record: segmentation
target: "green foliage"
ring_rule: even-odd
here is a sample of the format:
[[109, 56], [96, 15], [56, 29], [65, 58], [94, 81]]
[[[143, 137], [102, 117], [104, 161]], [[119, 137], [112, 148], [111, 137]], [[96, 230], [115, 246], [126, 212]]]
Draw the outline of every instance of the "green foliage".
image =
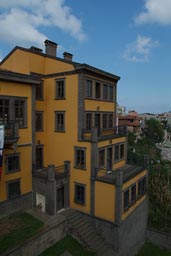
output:
[[150, 119], [146, 121], [146, 124], [143, 132], [143, 136], [145, 140], [146, 144], [151, 145], [155, 145], [155, 144], [163, 141], [164, 133], [164, 129], [160, 122], [154, 119]]
[[72, 254], [70, 255], [77, 256], [95, 256], [96, 254], [97, 253], [91, 252], [87, 250], [76, 241], [76, 240], [69, 236], [66, 236], [66, 237], [57, 243], [53, 246], [47, 249], [47, 250], [40, 254], [40, 256], [56, 256], [60, 255], [66, 251], [67, 251]]
[[0, 224], [0, 231], [1, 229], [0, 238], [0, 253], [1, 253], [7, 249], [18, 244], [22, 242], [28, 238], [36, 234], [39, 229], [43, 226], [43, 222], [40, 221], [35, 218], [29, 214], [27, 213], [17, 213], [19, 214], [14, 214], [6, 218], [1, 219]]
[[151, 243], [145, 243], [143, 247], [140, 250], [136, 256], [154, 256], [152, 255], [157, 256], [170, 256], [171, 254], [171, 252], [170, 252], [166, 250], [162, 249], [159, 247]]
[[133, 147], [135, 145], [136, 135], [132, 132], [128, 131], [128, 147]]

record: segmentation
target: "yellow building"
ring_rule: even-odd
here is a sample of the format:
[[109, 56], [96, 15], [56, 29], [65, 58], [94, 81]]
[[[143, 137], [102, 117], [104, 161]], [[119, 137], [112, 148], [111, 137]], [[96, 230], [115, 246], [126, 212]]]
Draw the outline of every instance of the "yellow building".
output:
[[0, 185], [0, 217], [8, 213], [27, 207], [32, 207], [32, 156], [34, 140], [33, 135], [34, 125], [32, 121], [32, 112], [35, 111], [35, 101], [32, 97], [35, 91], [36, 84], [41, 83], [39, 81], [29, 75], [20, 74], [1, 69], [0, 70], [0, 125], [3, 125], [4, 135], [3, 161]]
[[[34, 202], [37, 205], [41, 204], [42, 210], [54, 214], [62, 208], [69, 207], [76, 209], [86, 214], [95, 220], [99, 227], [105, 225], [108, 231], [101, 230], [112, 245], [112, 239], [118, 238], [120, 245], [125, 238], [130, 243], [129, 235], [123, 232], [125, 226], [133, 233], [138, 233], [138, 220], [137, 216], [141, 214], [143, 224], [140, 225], [144, 233], [147, 211], [146, 196], [147, 170], [143, 167], [132, 166], [127, 164], [127, 150], [126, 127], [118, 127], [116, 122], [117, 100], [117, 84], [120, 77], [88, 65], [75, 62], [72, 59], [72, 54], [65, 52], [62, 58], [56, 57], [57, 44], [46, 39], [45, 44], [45, 54], [41, 49], [34, 47], [27, 49], [19, 47], [15, 47], [1, 63], [1, 67], [16, 72], [26, 75], [30, 75], [41, 81], [36, 87], [36, 110], [32, 112], [32, 119], [35, 123], [36, 128], [35, 139], [32, 161]], [[34, 142], [32, 139], [20, 143]], [[11, 96], [11, 89], [7, 91]], [[27, 117], [31, 119], [31, 112]], [[112, 236], [108, 234], [113, 230]], [[32, 133], [34, 137], [34, 129]]]

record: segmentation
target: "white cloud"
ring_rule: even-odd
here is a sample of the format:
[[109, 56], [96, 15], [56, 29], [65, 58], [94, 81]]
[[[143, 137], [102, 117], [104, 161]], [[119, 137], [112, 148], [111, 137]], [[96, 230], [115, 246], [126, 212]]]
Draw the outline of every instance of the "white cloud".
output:
[[147, 62], [149, 59], [149, 57], [153, 48], [159, 46], [159, 42], [157, 40], [155, 41], [150, 37], [138, 35], [135, 41], [127, 45], [126, 49], [123, 55], [123, 58], [129, 61], [134, 62]]
[[0, 2], [1, 15], [0, 13], [0, 26], [1, 28], [0, 33], [0, 37], [3, 42], [12, 42], [12, 44], [19, 44], [23, 43], [26, 44], [32, 42], [37, 45], [41, 46], [45, 38], [48, 36], [41, 32], [41, 28], [57, 28], [69, 34], [82, 42], [86, 37], [82, 27], [82, 22], [77, 17], [72, 14], [72, 10], [67, 6], [65, 4], [64, 0], [25, 0], [27, 1], [19, 0], [14, 0], [10, 1], [2, 0]]
[[145, 10], [142, 12], [135, 18], [135, 22], [139, 24], [150, 23], [158, 23], [162, 25], [171, 25], [171, 0], [145, 0]]

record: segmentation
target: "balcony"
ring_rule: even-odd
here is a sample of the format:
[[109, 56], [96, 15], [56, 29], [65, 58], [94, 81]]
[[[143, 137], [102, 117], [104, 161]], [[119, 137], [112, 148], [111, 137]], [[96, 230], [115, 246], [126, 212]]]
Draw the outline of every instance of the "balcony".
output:
[[48, 167], [45, 167], [41, 169], [33, 171], [33, 176], [36, 177], [45, 179], [49, 181], [56, 180], [54, 179], [59, 180], [57, 179], [63, 178], [69, 176], [70, 172], [70, 162], [65, 160], [64, 165], [59, 166], [55, 167], [54, 165], [48, 165]]
[[139, 173], [143, 172], [146, 168], [146, 166], [139, 166], [127, 164], [126, 165], [122, 167], [115, 170], [108, 171], [105, 169], [100, 169], [96, 170], [96, 180], [104, 182], [109, 183], [116, 185], [120, 179], [121, 181], [122, 179], [122, 183], [126, 182], [131, 179], [138, 175]]
[[114, 128], [108, 129], [99, 129], [95, 127], [93, 128], [89, 131], [85, 129], [82, 130], [82, 137], [83, 141], [102, 141], [107, 139], [111, 139], [119, 137], [125, 137], [127, 134], [127, 127], [125, 126], [115, 126]]
[[18, 123], [14, 122], [11, 122], [4, 124], [4, 144], [7, 145], [13, 144], [17, 142], [19, 138], [19, 127]]

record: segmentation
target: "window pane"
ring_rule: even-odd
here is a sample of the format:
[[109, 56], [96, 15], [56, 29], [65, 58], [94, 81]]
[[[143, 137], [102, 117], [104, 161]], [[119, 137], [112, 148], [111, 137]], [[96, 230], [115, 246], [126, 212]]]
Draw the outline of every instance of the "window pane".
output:
[[20, 169], [20, 160], [19, 155], [15, 155], [11, 156], [7, 156], [6, 161], [7, 161], [6, 168], [7, 173], [19, 171]]
[[65, 80], [57, 80], [56, 83], [56, 98], [64, 98], [65, 96]]
[[36, 113], [36, 131], [42, 131], [43, 129], [43, 113]]
[[99, 168], [103, 168], [105, 165], [105, 150], [103, 149], [104, 150], [100, 150], [99, 153]]
[[104, 84], [103, 85], [103, 99], [107, 100], [108, 96], [108, 85]]
[[124, 158], [124, 144], [120, 145], [120, 157], [121, 159]]
[[124, 210], [128, 209], [129, 207], [129, 190], [128, 190], [124, 192]]
[[81, 204], [85, 204], [85, 186], [81, 185], [75, 185], [75, 202]]
[[43, 83], [36, 85], [36, 100], [42, 100], [43, 98]]
[[119, 145], [116, 145], [115, 148], [115, 161], [119, 160]]
[[104, 129], [107, 128], [107, 114], [103, 114], [103, 127]]
[[92, 114], [88, 114], [90, 113], [86, 114], [86, 130], [91, 130], [92, 126]]
[[114, 124], [113, 126], [113, 114], [109, 114], [109, 128], [113, 128]]
[[25, 101], [23, 100], [15, 100], [15, 122], [16, 120], [19, 124], [19, 127], [23, 127], [25, 124], [25, 115], [24, 117], [25, 111]]
[[95, 96], [96, 98], [100, 98], [101, 96], [101, 86], [99, 82], [96, 82], [95, 87]]
[[112, 101], [113, 101], [113, 86], [109, 86], [109, 100]]
[[91, 98], [92, 96], [92, 84], [93, 84], [91, 80], [87, 80], [86, 83], [86, 97]]
[[57, 131], [65, 131], [65, 114], [63, 113], [56, 113], [55, 116], [56, 120], [55, 129]]
[[3, 124], [7, 123], [9, 120], [9, 100], [4, 99], [0, 99], [0, 123]]

